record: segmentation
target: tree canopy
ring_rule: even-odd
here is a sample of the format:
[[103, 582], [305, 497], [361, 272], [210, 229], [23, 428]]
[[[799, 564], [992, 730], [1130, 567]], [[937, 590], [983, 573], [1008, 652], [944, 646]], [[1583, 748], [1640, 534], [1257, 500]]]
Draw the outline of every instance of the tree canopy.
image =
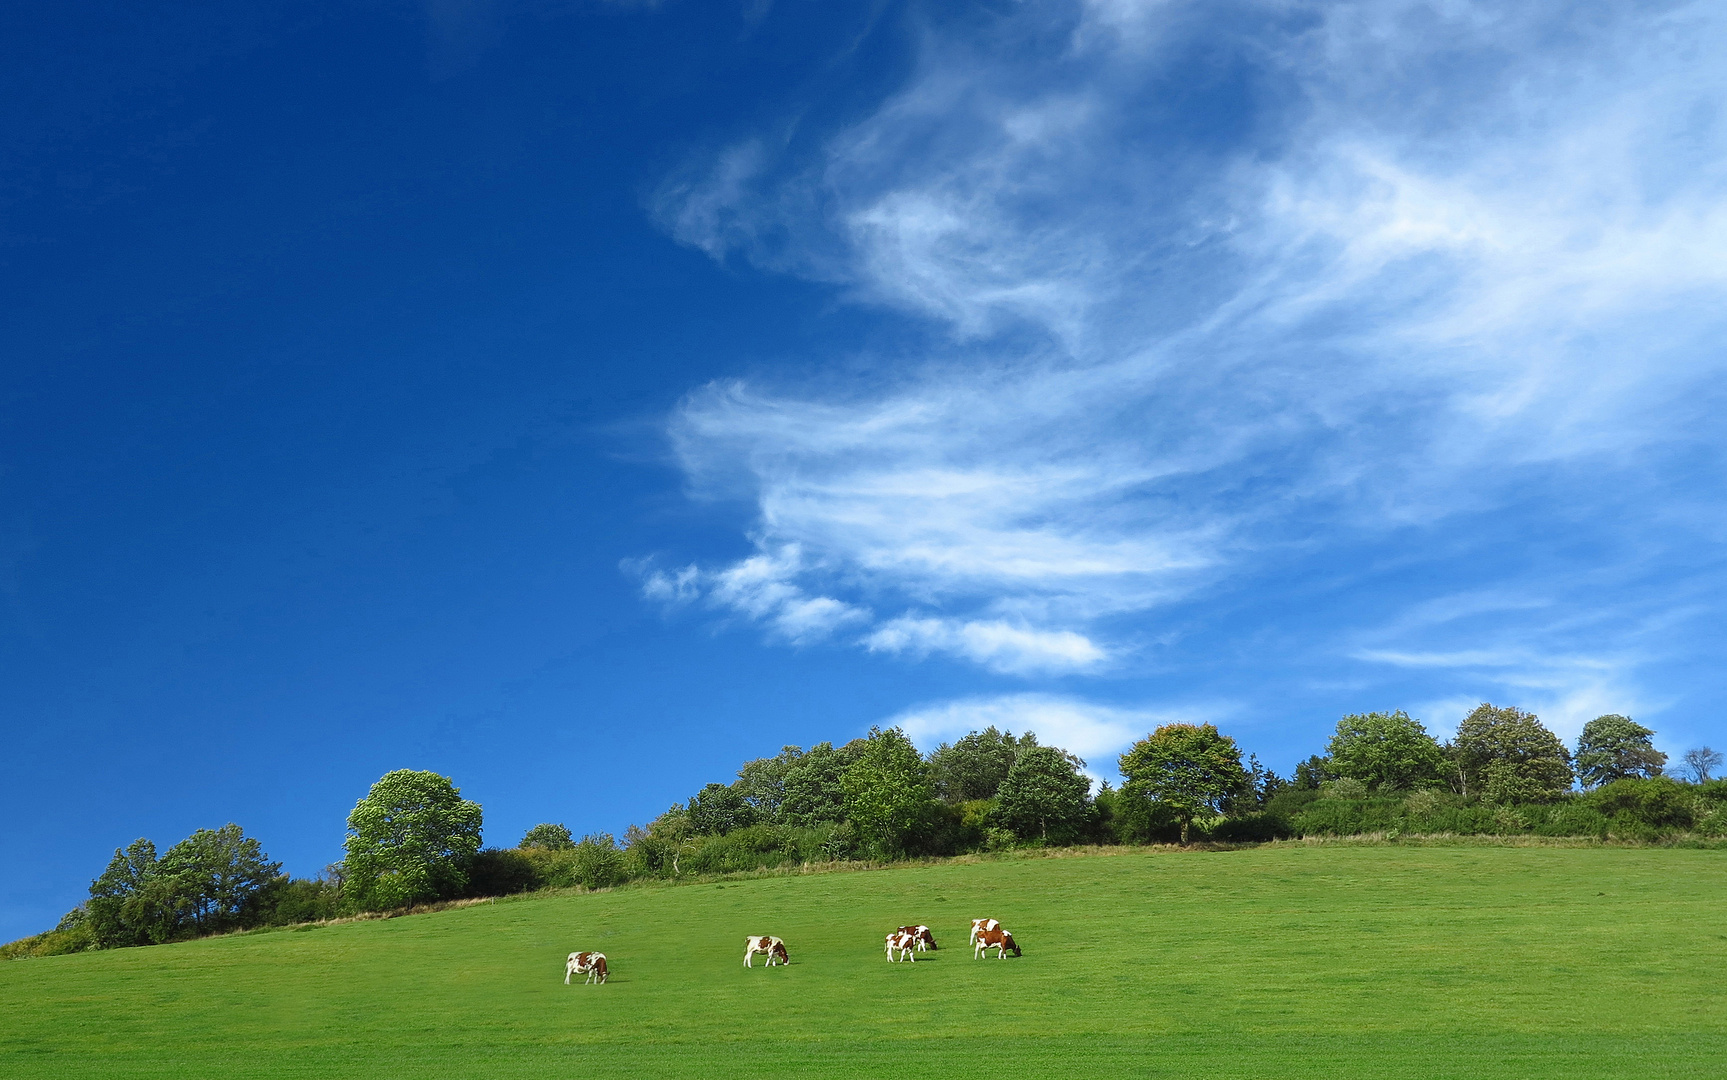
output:
[[972, 732], [951, 744], [943, 743], [930, 755], [929, 764], [932, 783], [937, 796], [949, 804], [995, 797], [1023, 749], [1037, 746], [1036, 736], [1030, 732], [1016, 738], [1011, 732], [1002, 732], [991, 726], [980, 732]]
[[1568, 750], [1555, 734], [1541, 724], [1535, 715], [1514, 707], [1498, 707], [1483, 702], [1460, 725], [1452, 745], [1464, 795], [1475, 793], [1490, 801], [1504, 803], [1549, 801], [1569, 789], [1574, 779]]
[[479, 804], [462, 798], [450, 779], [430, 771], [395, 770], [380, 778], [349, 814], [346, 864], [348, 896], [362, 909], [381, 910], [460, 895], [467, 885], [467, 865], [479, 849], [483, 813]]
[[1084, 762], [1057, 749], [1033, 744], [1021, 749], [998, 789], [999, 816], [1003, 824], [1020, 836], [1059, 843], [1071, 842], [1084, 829], [1090, 810], [1088, 799], [1091, 781], [1079, 772]]
[[1327, 768], [1332, 777], [1360, 780], [1374, 790], [1401, 790], [1443, 785], [1448, 764], [1443, 750], [1419, 721], [1399, 710], [1392, 713], [1376, 712], [1344, 716], [1339, 722], [1328, 747], [1329, 762]]
[[1587, 787], [1595, 787], [1628, 778], [1653, 778], [1662, 774], [1668, 756], [1654, 748], [1652, 741], [1653, 731], [1622, 715], [1606, 714], [1586, 723], [1580, 735], [1575, 763], [1578, 776]]
[[929, 818], [933, 800], [922, 755], [898, 727], [887, 729], [872, 728], [857, 758], [841, 777], [846, 818], [858, 829], [868, 847], [880, 855], [895, 855], [907, 852], [911, 838]]
[[1163, 725], [1138, 742], [1119, 758], [1119, 768], [1125, 780], [1123, 791], [1128, 797], [1145, 799], [1166, 809], [1180, 822], [1181, 842], [1187, 843], [1193, 819], [1199, 815], [1217, 813], [1226, 799], [1243, 789], [1249, 780], [1241, 761], [1241, 753], [1233, 739], [1220, 734], [1214, 725], [1177, 724]]
[[554, 851], [574, 849], [575, 845], [574, 837], [568, 827], [562, 824], [544, 823], [535, 826], [526, 833], [518, 844], [518, 848]]

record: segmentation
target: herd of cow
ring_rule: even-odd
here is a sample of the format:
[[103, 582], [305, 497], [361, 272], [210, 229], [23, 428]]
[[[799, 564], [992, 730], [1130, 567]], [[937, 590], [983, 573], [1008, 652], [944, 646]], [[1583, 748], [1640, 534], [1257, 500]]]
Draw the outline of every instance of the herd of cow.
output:
[[[1009, 952], [1017, 957], [1023, 954], [1012, 936], [996, 919], [972, 919], [970, 939], [975, 959], [985, 958], [991, 949], [996, 950], [998, 959], [1004, 959]], [[888, 962], [916, 961], [916, 953], [939, 948], [929, 926], [922, 925], [900, 927], [885, 937]], [[567, 958], [565, 984], [569, 985], [574, 974], [585, 974], [585, 983], [604, 984], [608, 976], [607, 958], [599, 952], [573, 952]], [[774, 936], [752, 936], [745, 939], [744, 967], [753, 967], [753, 958], [759, 954], [766, 956], [765, 967], [789, 964], [789, 956], [784, 941]]]

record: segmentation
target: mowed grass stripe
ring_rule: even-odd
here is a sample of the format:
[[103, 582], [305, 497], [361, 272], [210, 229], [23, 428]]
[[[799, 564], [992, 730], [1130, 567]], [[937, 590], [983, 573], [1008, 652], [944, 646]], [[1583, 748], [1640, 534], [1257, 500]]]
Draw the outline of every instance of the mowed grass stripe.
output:
[[[0, 965], [0, 1071], [12, 1075], [360, 1075], [428, 1075], [458, 1063], [467, 1075], [516, 1075], [522, 1063], [580, 1059], [584, 1071], [636, 1076], [630, 1062], [670, 1076], [732, 1070], [840, 1075], [915, 1075], [894, 1048], [971, 1073], [1011, 1059], [1020, 1075], [1071, 1075], [1084, 1064], [1151, 1075], [1237, 1075], [1292, 1054], [1339, 1075], [1535, 1075], [1617, 1075], [1615, 1060], [1674, 1076], [1721, 1058], [1727, 1001], [1719, 986], [1727, 949], [1725, 856], [1709, 850], [1275, 845], [1230, 853], [1133, 852], [1097, 857], [994, 861], [515, 900], [422, 916]], [[999, 917], [1027, 950], [1021, 959], [973, 961], [964, 941], [971, 916]], [[946, 948], [904, 965], [886, 962], [881, 936], [909, 920], [929, 923]], [[607, 986], [562, 985], [564, 954], [598, 948], [612, 960]], [[750, 933], [778, 934], [792, 951], [789, 968], [742, 968], [743, 938]]]

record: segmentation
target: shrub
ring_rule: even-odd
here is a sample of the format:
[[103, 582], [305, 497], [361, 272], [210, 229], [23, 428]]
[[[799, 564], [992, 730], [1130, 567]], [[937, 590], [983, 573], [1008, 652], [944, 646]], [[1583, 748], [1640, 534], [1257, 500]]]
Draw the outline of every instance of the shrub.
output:
[[1646, 779], [1622, 779], [1603, 785], [1583, 798], [1588, 804], [1610, 819], [1618, 829], [1638, 832], [1689, 829], [1696, 820], [1694, 789], [1664, 776]]
[[1229, 842], [1263, 842], [1292, 837], [1294, 833], [1289, 821], [1280, 814], [1268, 812], [1255, 812], [1227, 818], [1209, 830], [1211, 839]]
[[495, 897], [527, 892], [539, 887], [542, 882], [535, 863], [524, 851], [513, 849], [482, 849], [469, 862], [467, 895], [471, 897]]
[[1320, 790], [1323, 797], [1337, 799], [1357, 800], [1366, 798], [1369, 794], [1369, 788], [1364, 781], [1350, 777], [1342, 777], [1322, 783]]

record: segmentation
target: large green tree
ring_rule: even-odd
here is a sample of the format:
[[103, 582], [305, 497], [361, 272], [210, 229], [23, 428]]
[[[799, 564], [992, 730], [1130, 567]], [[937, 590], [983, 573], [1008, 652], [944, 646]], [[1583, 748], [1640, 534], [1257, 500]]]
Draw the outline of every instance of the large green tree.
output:
[[972, 732], [951, 744], [943, 743], [932, 753], [928, 762], [933, 786], [938, 798], [953, 804], [995, 797], [1023, 749], [1037, 746], [1036, 736], [1030, 732], [1016, 738], [1011, 732], [1002, 732], [991, 726], [980, 732]]
[[842, 820], [845, 816], [845, 792], [841, 778], [856, 758], [862, 745], [837, 748], [827, 741], [817, 744], [787, 767], [782, 777], [783, 793], [779, 809], [779, 819], [784, 824], [801, 827], [809, 827]]
[[1653, 731], [1622, 715], [1608, 713], [1585, 724], [1579, 739], [1575, 763], [1579, 777], [1585, 785], [1592, 788], [1626, 778], [1651, 778], [1661, 776], [1668, 757], [1652, 746]]
[[1084, 762], [1056, 748], [1032, 745], [1021, 749], [998, 789], [998, 816], [1004, 825], [1023, 838], [1036, 838], [1059, 843], [1072, 842], [1083, 830], [1090, 812], [1089, 799], [1090, 781], [1079, 772]]
[[1489, 801], [1504, 803], [1550, 801], [1569, 789], [1574, 779], [1568, 751], [1560, 738], [1540, 723], [1535, 715], [1514, 707], [1499, 707], [1483, 702], [1460, 725], [1451, 747], [1463, 794], [1478, 794]]
[[1249, 780], [1237, 744], [1212, 725], [1171, 724], [1161, 726], [1122, 755], [1118, 764], [1125, 781], [1122, 791], [1126, 797], [1145, 800], [1166, 811], [1179, 822], [1181, 843], [1188, 843], [1192, 820], [1199, 815], [1217, 813], [1226, 799], [1242, 790]]
[[771, 824], [781, 824], [787, 791], [786, 786], [788, 775], [799, 767], [806, 755], [801, 747], [788, 745], [776, 757], [751, 759], [740, 768], [737, 779], [732, 786], [751, 808], [756, 821]]
[[479, 804], [462, 798], [450, 779], [430, 771], [395, 770], [378, 780], [349, 814], [346, 847], [347, 896], [364, 910], [384, 910], [461, 894], [467, 885], [467, 864], [479, 849], [483, 813]]
[[110, 948], [147, 944], [160, 939], [161, 920], [150, 918], [144, 893], [155, 877], [158, 859], [154, 842], [140, 837], [124, 849], [118, 849], [102, 874], [90, 884], [87, 922], [98, 948]]
[[158, 864], [157, 877], [170, 883], [176, 909], [183, 925], [177, 929], [184, 933], [209, 934], [254, 925], [262, 919], [265, 905], [280, 877], [281, 863], [269, 861], [257, 840], [245, 836], [239, 825], [230, 823], [217, 830], [200, 829], [168, 850]]
[[1448, 764], [1443, 749], [1419, 721], [1399, 710], [1392, 713], [1376, 712], [1344, 716], [1339, 722], [1327, 750], [1330, 761], [1327, 767], [1333, 777], [1359, 780], [1378, 790], [1414, 789], [1444, 784]]
[[855, 826], [867, 847], [880, 856], [902, 855], [914, 846], [920, 832], [930, 824], [934, 803], [922, 757], [906, 735], [897, 727], [884, 731], [874, 727], [860, 749], [857, 759], [841, 776], [846, 818]]

